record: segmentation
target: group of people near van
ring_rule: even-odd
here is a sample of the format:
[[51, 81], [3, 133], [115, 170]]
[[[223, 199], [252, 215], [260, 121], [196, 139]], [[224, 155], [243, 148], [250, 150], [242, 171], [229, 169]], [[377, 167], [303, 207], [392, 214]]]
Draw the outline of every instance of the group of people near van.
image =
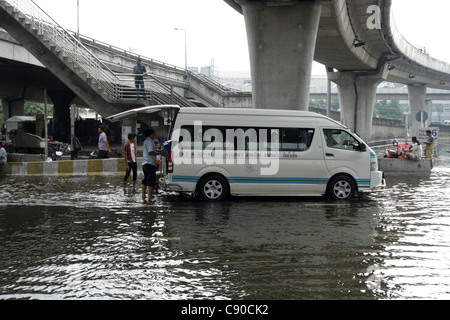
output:
[[[409, 150], [406, 150], [404, 155], [405, 159], [414, 160], [418, 160], [422, 159], [423, 152], [423, 148], [416, 136], [412, 137], [412, 145]], [[427, 130], [426, 133], [428, 138], [423, 142], [425, 146], [425, 155], [427, 159], [430, 159], [431, 166], [431, 170], [433, 168], [433, 164], [432, 157], [435, 144], [435, 139], [432, 134], [431, 130]]]
[[[157, 184], [157, 178], [156, 174], [158, 165], [158, 157], [166, 155], [166, 151], [158, 149], [159, 142], [153, 138], [154, 133], [154, 129], [147, 129], [145, 132], [146, 139], [143, 146], [143, 158], [142, 167], [144, 175], [141, 185], [142, 199], [144, 203], [150, 203]], [[126, 192], [127, 182], [131, 175], [131, 171], [133, 174], [133, 193], [137, 193], [136, 189], [137, 175], [137, 144], [136, 142], [137, 136], [134, 132], [128, 135], [128, 141], [124, 147], [126, 169], [126, 173], [124, 179], [124, 190]]]
[[[153, 197], [153, 194], [157, 185], [157, 179], [156, 175], [157, 169], [160, 164], [161, 155], [165, 156], [166, 154], [165, 150], [160, 150], [159, 145], [159, 141], [153, 138], [154, 134], [154, 130], [150, 128], [145, 131], [145, 139], [143, 146], [143, 157], [142, 168], [144, 175], [144, 177], [141, 183], [142, 199], [144, 203], [150, 203]], [[137, 157], [137, 133], [130, 133], [128, 136], [128, 140], [124, 146], [124, 158], [126, 170], [123, 187], [125, 193], [127, 188], [127, 183], [132, 173], [133, 175], [133, 193], [137, 193], [136, 186], [138, 174]], [[99, 153], [98, 158], [101, 159], [108, 158], [108, 155], [111, 151], [105, 132], [105, 128], [103, 126], [99, 126], [98, 130], [99, 136], [99, 143], [98, 141]]]

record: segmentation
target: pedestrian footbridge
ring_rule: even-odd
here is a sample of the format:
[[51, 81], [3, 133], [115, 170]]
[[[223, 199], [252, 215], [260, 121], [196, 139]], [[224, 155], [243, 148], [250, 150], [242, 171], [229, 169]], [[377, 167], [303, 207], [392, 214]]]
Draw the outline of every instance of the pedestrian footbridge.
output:
[[184, 107], [195, 107], [194, 104], [172, 90], [152, 75], [146, 76], [145, 87], [149, 101], [138, 102], [136, 98], [135, 80], [133, 74], [117, 74], [79, 41], [74, 35], [63, 28], [32, 1], [28, 0], [11, 1], [5, 0], [0, 0], [0, 25], [27, 50], [35, 57], [76, 95], [87, 105], [91, 107], [104, 117], [138, 106], [142, 106], [146, 104], [165, 104], [169, 103], [178, 104]]

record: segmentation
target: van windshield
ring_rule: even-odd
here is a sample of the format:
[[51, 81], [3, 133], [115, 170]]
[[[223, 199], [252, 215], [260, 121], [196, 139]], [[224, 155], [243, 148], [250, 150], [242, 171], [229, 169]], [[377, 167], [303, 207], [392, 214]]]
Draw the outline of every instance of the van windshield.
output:
[[324, 134], [327, 146], [327, 147], [331, 148], [335, 148], [349, 150], [360, 150], [360, 144], [358, 140], [345, 130], [333, 129], [324, 129]]

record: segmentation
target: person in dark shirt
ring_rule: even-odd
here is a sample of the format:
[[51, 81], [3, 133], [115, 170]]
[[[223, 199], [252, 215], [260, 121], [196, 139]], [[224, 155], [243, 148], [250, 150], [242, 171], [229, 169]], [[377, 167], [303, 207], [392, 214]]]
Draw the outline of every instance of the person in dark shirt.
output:
[[138, 58], [136, 62], [136, 66], [133, 69], [133, 74], [139, 75], [141, 76], [135, 76], [135, 83], [137, 99], [139, 101], [142, 94], [143, 100], [147, 100], [145, 89], [144, 78], [142, 77], [148, 74], [148, 73], [145, 66], [142, 65], [141, 61], [142, 60]]

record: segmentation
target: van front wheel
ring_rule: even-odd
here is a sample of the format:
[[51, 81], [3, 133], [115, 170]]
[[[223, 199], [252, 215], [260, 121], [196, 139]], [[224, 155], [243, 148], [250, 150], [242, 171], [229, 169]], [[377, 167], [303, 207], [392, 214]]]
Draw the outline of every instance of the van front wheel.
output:
[[328, 194], [333, 200], [344, 201], [350, 200], [354, 196], [356, 191], [356, 187], [354, 182], [349, 176], [341, 175], [336, 177], [331, 180], [328, 186]]
[[215, 201], [222, 201], [228, 196], [229, 190], [227, 182], [219, 175], [212, 175], [214, 176], [209, 176], [202, 179], [198, 187], [198, 192], [201, 198], [204, 200], [212, 202]]

